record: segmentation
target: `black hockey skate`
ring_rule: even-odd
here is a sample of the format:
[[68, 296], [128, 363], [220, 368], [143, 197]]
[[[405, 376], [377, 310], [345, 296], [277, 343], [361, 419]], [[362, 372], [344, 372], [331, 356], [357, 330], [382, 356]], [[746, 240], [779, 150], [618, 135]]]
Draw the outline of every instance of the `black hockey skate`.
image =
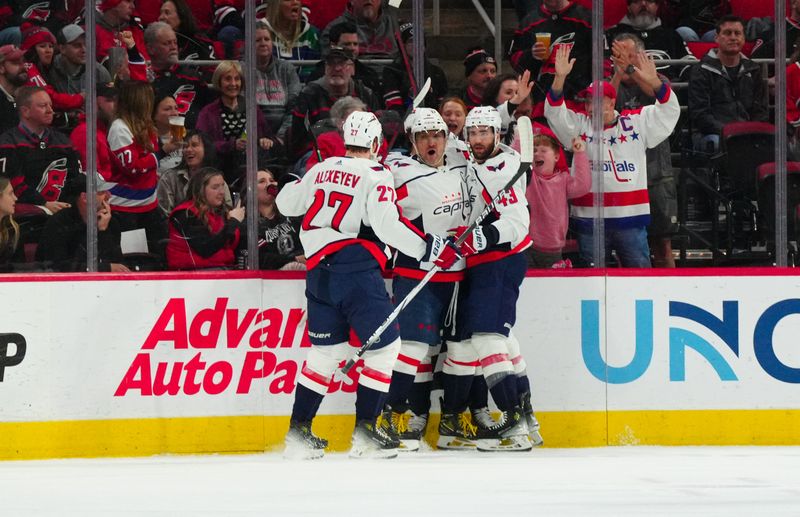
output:
[[494, 426], [485, 430], [480, 430], [476, 446], [477, 450], [485, 452], [496, 451], [528, 451], [532, 449], [532, 445], [528, 435], [529, 433], [525, 416], [522, 410], [518, 405], [510, 410], [501, 412], [501, 420]]
[[397, 450], [400, 444], [400, 441], [395, 432], [391, 427], [391, 417], [384, 412], [374, 420], [362, 420], [357, 422], [352, 437], [352, 445], [349, 454], [350, 458], [393, 458], [397, 456]]
[[328, 445], [328, 441], [313, 434], [311, 430], [311, 422], [303, 422], [291, 421], [290, 426], [285, 438], [285, 444], [284, 457], [288, 459], [314, 459], [321, 458], [324, 454], [324, 450]]
[[439, 435], [437, 443], [437, 448], [447, 450], [475, 450], [476, 444], [475, 440], [477, 428], [471, 422], [466, 413], [442, 413], [438, 429]]
[[472, 424], [479, 430], [486, 430], [496, 425], [497, 421], [493, 417], [488, 407], [482, 407], [484, 408], [470, 409]]
[[531, 443], [535, 448], [543, 445], [543, 439], [540, 433], [540, 426], [538, 421], [535, 416], [531, 401], [531, 395], [529, 391], [521, 395], [521, 406], [525, 416], [529, 432], [529, 436]]
[[396, 412], [391, 412], [391, 420], [393, 429], [397, 431], [400, 441], [399, 451], [404, 452], [413, 452], [419, 450], [420, 446], [428, 421], [428, 414], [416, 415], [412, 410], [408, 410], [402, 413]]

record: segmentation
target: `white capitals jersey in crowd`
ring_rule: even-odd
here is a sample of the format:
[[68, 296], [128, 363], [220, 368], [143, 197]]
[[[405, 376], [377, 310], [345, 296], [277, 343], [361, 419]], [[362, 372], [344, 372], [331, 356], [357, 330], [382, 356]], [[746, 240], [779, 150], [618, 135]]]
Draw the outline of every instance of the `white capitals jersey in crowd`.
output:
[[397, 205], [393, 180], [389, 171], [377, 162], [361, 158], [331, 157], [311, 168], [301, 180], [285, 185], [275, 201], [281, 213], [287, 216], [303, 216], [300, 236], [307, 258], [307, 265], [310, 270], [325, 256], [332, 254], [348, 245], [361, 244], [369, 250], [383, 268], [391, 255], [386, 243], [412, 257], [422, 258], [426, 249], [425, 235], [417, 230], [406, 218], [402, 217]]
[[[415, 157], [396, 157], [387, 163], [393, 176], [398, 202], [403, 214], [412, 224], [423, 232], [444, 236], [461, 226], [470, 224], [471, 209], [476, 197], [476, 189], [468, 184], [468, 162], [462, 153], [455, 150], [447, 150], [444, 159], [444, 165], [437, 168], [429, 166]], [[420, 279], [434, 266], [430, 261], [421, 263], [399, 251], [395, 261], [394, 273], [398, 275]], [[431, 281], [454, 281], [462, 279], [466, 261], [462, 259], [445, 272], [436, 273]]]
[[[496, 260], [523, 251], [532, 244], [529, 234], [530, 219], [526, 196], [526, 177], [524, 173], [494, 206], [493, 215], [488, 216], [483, 224], [490, 222], [498, 230], [499, 236], [498, 243], [487, 251], [469, 258], [468, 264], [473, 265]], [[471, 220], [475, 220], [496, 195], [500, 192], [516, 173], [521, 163], [520, 155], [510, 147], [500, 143], [500, 152], [481, 164], [472, 161], [469, 168], [478, 184], [479, 191], [476, 202], [472, 210]]]

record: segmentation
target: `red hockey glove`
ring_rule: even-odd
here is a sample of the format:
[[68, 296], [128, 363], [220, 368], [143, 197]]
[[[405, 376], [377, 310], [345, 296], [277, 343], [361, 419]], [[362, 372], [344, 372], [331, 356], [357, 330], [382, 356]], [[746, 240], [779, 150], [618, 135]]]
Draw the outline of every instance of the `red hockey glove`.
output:
[[[468, 257], [476, 254], [496, 244], [499, 239], [499, 233], [493, 225], [489, 224], [484, 226], [477, 226], [474, 231], [468, 235], [460, 247], [460, 251], [463, 256]], [[457, 240], [464, 234], [468, 227], [462, 226], [456, 229], [454, 237]]]
[[449, 269], [457, 260], [461, 258], [459, 251], [452, 238], [443, 238], [437, 235], [427, 234], [426, 237], [427, 245], [426, 250], [421, 262], [431, 262], [436, 266], [443, 270]]

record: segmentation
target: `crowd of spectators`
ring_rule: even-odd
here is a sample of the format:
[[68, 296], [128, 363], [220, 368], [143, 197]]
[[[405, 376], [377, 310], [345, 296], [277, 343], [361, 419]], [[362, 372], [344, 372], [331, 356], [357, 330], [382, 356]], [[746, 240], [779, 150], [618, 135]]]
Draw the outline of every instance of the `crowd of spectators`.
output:
[[[320, 160], [344, 153], [340, 125], [353, 110], [378, 112], [387, 132], [381, 157], [393, 150], [409, 151], [401, 120], [421, 86], [412, 75], [414, 26], [399, 23], [395, 11], [382, 0], [257, 0], [255, 39], [255, 84], [244, 83], [244, 0], [140, 0], [101, 0], [96, 13], [97, 55], [87, 58], [82, 3], [48, 3], [47, 10], [28, 2], [0, 3], [0, 257], [2, 268], [35, 257], [46, 270], [85, 270], [86, 193], [85, 170], [87, 146], [85, 104], [87, 63], [96, 68], [97, 141], [93, 146], [98, 179], [97, 216], [101, 270], [127, 271], [120, 243], [121, 233], [144, 230], [153, 268], [188, 269], [241, 267], [247, 248], [243, 206], [239, 199], [245, 188], [247, 142], [254, 138], [258, 151], [258, 262], [261, 268], [302, 268], [304, 261], [295, 223], [279, 214], [267, 187], [300, 175]], [[606, 31], [606, 74], [613, 91], [611, 111], [637, 110], [656, 101], [656, 92], [636, 81], [639, 49], [654, 58], [662, 80], [689, 83], [679, 94], [688, 108], [689, 141], [695, 151], [711, 155], [719, 152], [723, 126], [734, 121], [769, 121], [767, 80], [761, 67], [743, 54], [750, 31], [760, 37], [755, 54], [772, 48], [770, 19], [751, 24], [733, 14], [728, 1], [627, 0], [625, 15]], [[443, 69], [426, 57], [423, 68], [432, 85], [423, 105], [439, 109], [449, 129], [449, 144], [467, 152], [462, 133], [466, 115], [474, 106], [497, 106], [503, 120], [503, 142], [512, 144], [517, 118], [528, 115], [546, 129], [553, 122], [545, 113], [546, 98], [555, 80], [558, 49], [568, 48], [575, 63], [559, 90], [571, 108], [581, 111], [591, 76], [591, 12], [577, 0], [516, 0], [520, 26], [506, 46], [511, 73], [499, 74], [494, 55], [480, 46], [463, 49], [464, 88], [452, 89]], [[670, 241], [677, 231], [676, 181], [672, 172], [670, 139], [648, 150], [647, 182], [650, 193], [650, 253], [658, 266], [675, 267]], [[540, 143], [557, 173], [565, 172], [577, 135], [551, 135]], [[797, 134], [800, 70], [796, 51], [789, 67], [789, 123]], [[660, 59], [695, 59], [687, 43], [698, 41], [714, 42], [694, 65], [658, 65]], [[255, 88], [257, 135], [246, 134], [245, 88]], [[792, 0], [786, 26], [791, 48], [800, 32], [800, 0]], [[20, 228], [15, 219], [39, 221]]]

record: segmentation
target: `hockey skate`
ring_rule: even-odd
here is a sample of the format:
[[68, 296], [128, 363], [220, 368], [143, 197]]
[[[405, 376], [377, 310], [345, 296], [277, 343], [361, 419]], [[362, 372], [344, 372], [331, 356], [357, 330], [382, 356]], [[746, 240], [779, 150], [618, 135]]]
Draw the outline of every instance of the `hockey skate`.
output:
[[531, 402], [531, 394], [528, 392], [521, 395], [521, 406], [526, 418], [531, 444], [535, 447], [543, 446], [543, 438], [540, 433], [540, 426], [538, 421], [536, 418]]
[[482, 407], [484, 408], [471, 409], [471, 419], [474, 426], [479, 430], [486, 430], [496, 425], [497, 421], [493, 417], [488, 407]]
[[427, 425], [428, 418], [428, 414], [417, 415], [410, 410], [403, 413], [393, 412], [391, 415], [392, 425], [399, 435], [400, 443], [399, 451], [404, 452], [411, 452], [418, 451]]
[[284, 457], [288, 459], [317, 459], [323, 457], [324, 451], [328, 444], [328, 441], [316, 436], [311, 432], [311, 422], [303, 422], [291, 421], [290, 426], [285, 438], [285, 442]]
[[503, 451], [528, 451], [532, 449], [532, 446], [525, 416], [521, 408], [517, 406], [510, 410], [501, 412], [501, 420], [492, 427], [484, 431], [479, 432], [476, 446], [477, 450], [484, 452]]
[[386, 423], [386, 419], [383, 414], [378, 416], [376, 420], [372, 421], [368, 420], [362, 420], [357, 422], [352, 436], [352, 445], [349, 454], [350, 458], [395, 458], [400, 442], [391, 429], [390, 422]]
[[439, 435], [437, 443], [437, 448], [447, 450], [474, 450], [476, 446], [475, 438], [477, 430], [465, 413], [442, 413], [438, 429]]

